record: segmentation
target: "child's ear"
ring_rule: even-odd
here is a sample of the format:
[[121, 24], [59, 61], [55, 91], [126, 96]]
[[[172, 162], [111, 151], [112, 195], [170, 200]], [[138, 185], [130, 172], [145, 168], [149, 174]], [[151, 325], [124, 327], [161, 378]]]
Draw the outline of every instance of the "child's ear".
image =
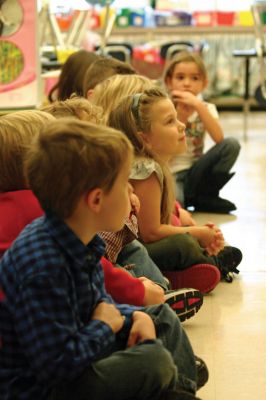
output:
[[87, 92], [87, 99], [88, 99], [92, 96], [93, 92], [93, 89], [89, 89]]
[[141, 132], [138, 132], [139, 135], [147, 146], [151, 145], [150, 144], [149, 135], [145, 133], [140, 131]]
[[103, 193], [102, 189], [98, 188], [95, 188], [86, 194], [86, 196], [85, 200], [88, 207], [89, 207], [91, 211], [95, 213], [99, 213], [101, 210], [102, 205]]

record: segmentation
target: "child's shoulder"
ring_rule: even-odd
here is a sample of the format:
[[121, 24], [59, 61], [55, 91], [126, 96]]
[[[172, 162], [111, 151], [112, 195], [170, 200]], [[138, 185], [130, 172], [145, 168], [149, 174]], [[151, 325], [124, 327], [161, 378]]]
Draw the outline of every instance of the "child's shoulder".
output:
[[154, 159], [146, 157], [139, 157], [134, 160], [131, 171], [130, 175], [130, 179], [137, 179], [141, 180], [142, 179], [146, 179], [155, 172], [155, 173], [161, 177], [162, 176], [163, 176], [161, 167], [160, 166]]
[[36, 219], [24, 228], [8, 250], [5, 253], [1, 261], [1, 265], [2, 269], [8, 268], [13, 271], [14, 276], [18, 277], [20, 282], [23, 282], [27, 278], [46, 271], [45, 267], [49, 264], [50, 266], [55, 265], [60, 257], [57, 247], [53, 245], [53, 239], [45, 227], [44, 220], [44, 216]]

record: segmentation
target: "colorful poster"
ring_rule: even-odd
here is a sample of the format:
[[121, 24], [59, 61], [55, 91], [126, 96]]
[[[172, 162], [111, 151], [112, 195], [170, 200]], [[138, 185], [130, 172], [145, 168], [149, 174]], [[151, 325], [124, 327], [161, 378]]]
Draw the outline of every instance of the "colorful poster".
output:
[[38, 105], [39, 89], [39, 59], [37, 47], [37, 4], [36, 0], [0, 0], [0, 109], [26, 108]]

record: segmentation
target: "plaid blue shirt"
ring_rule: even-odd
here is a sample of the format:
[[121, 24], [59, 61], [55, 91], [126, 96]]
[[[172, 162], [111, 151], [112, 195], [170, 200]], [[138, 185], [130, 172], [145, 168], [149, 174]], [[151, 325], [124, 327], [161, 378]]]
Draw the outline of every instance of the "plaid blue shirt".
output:
[[[15, 400], [46, 399], [51, 388], [64, 380], [69, 381], [81, 374], [87, 366], [111, 352], [116, 340], [116, 336], [107, 324], [98, 320], [91, 320], [92, 313], [96, 305], [102, 301], [113, 303], [112, 299], [105, 291], [103, 274], [100, 259], [104, 252], [104, 242], [96, 235], [87, 247], [82, 243], [68, 226], [54, 216], [48, 214], [27, 226], [4, 256], [0, 264], [0, 395], [1, 400]], [[117, 305], [122, 314], [126, 316], [125, 324], [119, 335], [126, 338], [130, 329], [132, 312], [139, 308], [126, 305]]]

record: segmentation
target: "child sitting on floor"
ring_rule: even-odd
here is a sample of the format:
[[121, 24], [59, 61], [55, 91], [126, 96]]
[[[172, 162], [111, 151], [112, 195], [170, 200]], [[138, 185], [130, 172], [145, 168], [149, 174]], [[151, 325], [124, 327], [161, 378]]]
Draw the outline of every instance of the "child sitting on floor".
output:
[[224, 240], [221, 231], [210, 222], [204, 226], [190, 226], [186, 227], [174, 226], [170, 223], [174, 205], [174, 200], [171, 177], [168, 171], [167, 164], [170, 158], [186, 150], [185, 126], [178, 121], [176, 111], [170, 99], [157, 87], [132, 96], [124, 97], [117, 108], [110, 113], [109, 122], [110, 126], [117, 128], [124, 132], [134, 145], [135, 153], [134, 164], [130, 176], [134, 191], [140, 200], [141, 206], [138, 219], [141, 240], [145, 245], [151, 257], [162, 271], [169, 270], [185, 269], [195, 262], [205, 262], [216, 265], [225, 277], [231, 272], [238, 272], [236, 268], [242, 257], [240, 250], [229, 246], [224, 247]]
[[[186, 207], [193, 206], [196, 211], [203, 211], [227, 213], [236, 209], [235, 205], [228, 200], [219, 197], [219, 192], [222, 188], [235, 174], [230, 172], [238, 156], [240, 149], [239, 142], [233, 138], [225, 138], [218, 119], [218, 114], [215, 105], [203, 101], [200, 96], [207, 84], [207, 72], [203, 61], [199, 54], [182, 51], [165, 67], [164, 82], [172, 98], [177, 111], [178, 119], [186, 125], [187, 151], [174, 157], [170, 161], [171, 171], [175, 177], [177, 188], [177, 197]], [[205, 138], [208, 133], [215, 144], [209, 151], [203, 153]]]

